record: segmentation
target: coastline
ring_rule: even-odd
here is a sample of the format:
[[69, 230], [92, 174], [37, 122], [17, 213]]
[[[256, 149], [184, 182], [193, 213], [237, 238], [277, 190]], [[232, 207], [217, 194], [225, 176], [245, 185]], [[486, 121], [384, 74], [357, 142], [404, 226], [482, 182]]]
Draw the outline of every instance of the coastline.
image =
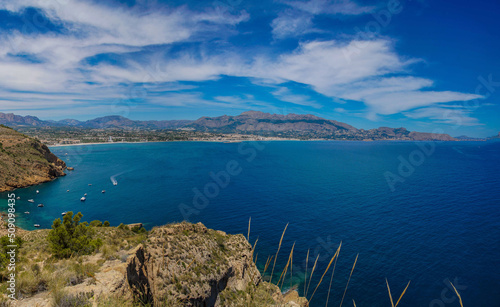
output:
[[59, 147], [80, 146], [101, 145], [124, 144], [135, 144], [158, 143], [185, 142], [197, 142], [220, 143], [225, 143], [230, 144], [230, 143], [253, 142], [258, 141], [262, 142], [285, 141], [315, 142], [321, 141], [332, 142], [477, 142], [479, 141], [461, 140], [348, 140], [326, 139], [309, 139], [305, 140], [299, 139], [265, 139], [261, 140], [253, 139], [243, 139], [241, 140], [232, 140], [228, 141], [216, 140], [185, 140], [163, 141], [148, 141], [130, 142], [126, 141], [124, 142], [100, 142], [86, 143], [64, 144], [56, 144], [52, 145], [44, 144], [48, 147]]

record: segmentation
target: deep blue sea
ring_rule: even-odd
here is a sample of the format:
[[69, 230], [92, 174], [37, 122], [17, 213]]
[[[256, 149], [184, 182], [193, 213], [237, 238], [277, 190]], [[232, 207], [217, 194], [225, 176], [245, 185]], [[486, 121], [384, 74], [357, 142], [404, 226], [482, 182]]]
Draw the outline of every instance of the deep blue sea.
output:
[[[451, 280], [460, 292], [465, 306], [500, 306], [500, 142], [395, 142], [278, 141], [274, 142], [246, 143], [173, 142], [167, 143], [121, 144], [56, 147], [50, 149], [76, 170], [52, 182], [16, 191], [20, 226], [32, 229], [35, 222], [46, 228], [65, 211], [82, 211], [85, 220], [108, 220], [112, 224], [142, 222], [147, 228], [186, 219], [234, 234], [239, 233], [247, 234], [248, 221], [251, 216], [250, 242], [258, 241], [256, 250], [258, 266], [263, 268], [268, 255], [275, 255], [284, 226], [289, 223], [278, 259], [274, 275], [279, 277], [294, 241], [293, 278], [290, 283], [290, 269], [283, 288], [293, 285], [303, 294], [306, 253], [310, 250], [308, 272], [319, 253], [318, 265], [309, 292], [310, 296], [339, 243], [343, 242], [334, 277], [328, 306], [339, 306], [355, 257], [360, 254], [344, 299], [344, 306], [353, 306], [352, 299], [360, 306], [390, 306], [385, 279], [389, 281], [395, 302], [410, 279], [411, 283], [399, 306], [460, 306], [447, 281]], [[330, 270], [312, 300], [311, 306], [325, 306], [330, 278]], [[7, 193], [1, 193], [1, 208], [6, 208]], [[86, 202], [79, 201], [84, 193], [88, 193]], [[26, 202], [32, 197], [36, 203]], [[112, 178], [118, 183], [115, 187]]]

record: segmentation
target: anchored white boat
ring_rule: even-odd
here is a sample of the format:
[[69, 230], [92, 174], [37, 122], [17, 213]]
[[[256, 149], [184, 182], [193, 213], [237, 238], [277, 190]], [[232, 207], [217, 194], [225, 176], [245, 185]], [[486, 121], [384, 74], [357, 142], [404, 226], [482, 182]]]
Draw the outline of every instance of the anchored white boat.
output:
[[60, 214], [63, 216], [64, 216], [68, 213], [65, 211]]
[[40, 224], [34, 224], [34, 227], [40, 227]]
[[38, 207], [44, 207], [44, 205], [42, 204], [38, 204]]
[[83, 197], [79, 200], [84, 201], [87, 199], [84, 197]]
[[106, 193], [106, 191], [104, 190], [102, 190], [102, 193]]
[[39, 194], [40, 193], [39, 190], [36, 190], [36, 194]]
[[28, 202], [33, 203], [34, 203], [34, 200], [33, 199], [29, 199]]
[[23, 213], [27, 214], [31, 214], [30, 213], [29, 211], [27, 211]]

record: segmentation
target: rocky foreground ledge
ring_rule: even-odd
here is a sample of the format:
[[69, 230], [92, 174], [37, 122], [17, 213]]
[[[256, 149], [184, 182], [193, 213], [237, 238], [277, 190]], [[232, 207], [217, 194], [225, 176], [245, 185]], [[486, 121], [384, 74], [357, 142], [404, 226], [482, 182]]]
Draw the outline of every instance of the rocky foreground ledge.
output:
[[[295, 290], [283, 295], [277, 286], [263, 281], [260, 273], [253, 262], [251, 246], [243, 235], [230, 235], [220, 231], [208, 229], [201, 223], [193, 224], [184, 222], [154, 228], [148, 233], [139, 238], [128, 230], [111, 227], [103, 227], [97, 230], [105, 243], [98, 254], [82, 257], [77, 260], [83, 268], [94, 266], [94, 272], [83, 274], [82, 278], [69, 278], [70, 282], [61, 283], [61, 289], [50, 291], [44, 284], [51, 284], [47, 280], [32, 287], [33, 293], [20, 293], [21, 299], [12, 306], [53, 306], [57, 303], [65, 302], [74, 303], [82, 301], [88, 303], [80, 306], [236, 306], [308, 306], [307, 300], [299, 296]], [[61, 263], [53, 263], [44, 252], [43, 242], [48, 230], [22, 232], [28, 246], [25, 252], [32, 262], [26, 264], [26, 271], [38, 264], [37, 274], [43, 275], [44, 266], [51, 266], [50, 274], [65, 274], [64, 263], [71, 260], [61, 260]], [[38, 255], [30, 255], [31, 249], [35, 245]]]

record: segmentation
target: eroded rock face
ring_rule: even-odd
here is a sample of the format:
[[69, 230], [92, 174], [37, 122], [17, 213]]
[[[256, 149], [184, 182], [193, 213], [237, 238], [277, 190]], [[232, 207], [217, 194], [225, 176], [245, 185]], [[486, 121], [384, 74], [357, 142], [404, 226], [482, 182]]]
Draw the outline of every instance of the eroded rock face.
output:
[[0, 126], [0, 192], [12, 190], [46, 182], [65, 175], [64, 171], [66, 167], [66, 163], [50, 152], [49, 148], [37, 140], [24, 135], [4, 126]]
[[200, 223], [196, 224], [182, 223], [164, 226], [153, 229], [146, 244], [138, 247], [133, 257], [129, 258], [127, 265], [127, 282], [135, 297], [152, 304], [174, 304], [180, 306], [220, 306], [220, 301], [219, 295], [223, 290], [246, 291], [248, 286], [257, 287], [261, 281], [261, 276], [252, 259], [252, 248], [242, 235], [228, 235], [223, 232], [208, 229]]

